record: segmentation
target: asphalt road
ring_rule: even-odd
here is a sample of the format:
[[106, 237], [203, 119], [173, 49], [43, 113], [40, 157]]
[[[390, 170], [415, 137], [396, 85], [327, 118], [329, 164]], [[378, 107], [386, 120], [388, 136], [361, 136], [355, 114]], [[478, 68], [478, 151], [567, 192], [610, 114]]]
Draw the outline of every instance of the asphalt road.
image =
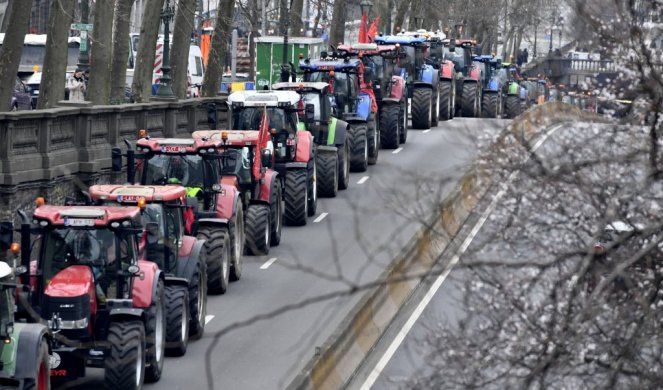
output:
[[[409, 130], [407, 143], [397, 150], [381, 150], [378, 165], [370, 166], [367, 172], [351, 174], [350, 188], [332, 199], [319, 199], [317, 215], [304, 227], [284, 227], [281, 245], [271, 249], [269, 256], [257, 257], [245, 256], [242, 279], [232, 284], [228, 293], [222, 296], [210, 296], [208, 300], [208, 324], [202, 339], [191, 343], [185, 357], [166, 359], [163, 377], [158, 383], [144, 386], [149, 389], [282, 389], [293, 379], [319, 346], [330, 336], [362, 294], [343, 294], [351, 288], [375, 280], [419, 228], [434, 204], [440, 201], [463, 174], [467, 165], [476, 155], [478, 138], [494, 134], [505, 125], [505, 120], [455, 119], [429, 131]], [[91, 368], [86, 377], [67, 387], [81, 389], [103, 386], [103, 371]], [[340, 296], [304, 305], [299, 302], [338, 292]]]

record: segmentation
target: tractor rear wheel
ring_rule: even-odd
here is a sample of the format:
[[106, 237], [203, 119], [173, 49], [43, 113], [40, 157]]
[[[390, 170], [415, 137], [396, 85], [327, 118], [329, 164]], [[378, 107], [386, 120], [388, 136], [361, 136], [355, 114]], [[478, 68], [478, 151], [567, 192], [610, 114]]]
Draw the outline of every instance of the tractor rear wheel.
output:
[[149, 383], [157, 382], [161, 378], [165, 357], [166, 325], [166, 305], [163, 279], [159, 280], [154, 294], [155, 298], [146, 312], [145, 321], [146, 353], [146, 358], [145, 381]]
[[401, 126], [400, 130], [399, 139], [400, 143], [402, 144], [406, 143], [407, 138], [408, 126], [408, 116], [409, 118], [407, 99], [405, 99], [401, 102], [401, 106], [399, 114], [399, 125]]
[[306, 225], [308, 210], [308, 169], [294, 169], [287, 171], [285, 181], [285, 194], [284, 192], [285, 203], [284, 220], [287, 225], [293, 225], [297, 226]]
[[350, 166], [349, 155], [348, 138], [347, 136], [343, 145], [337, 145], [338, 153], [339, 175], [338, 186], [340, 190], [344, 190], [348, 188], [349, 184], [349, 178]]
[[452, 110], [452, 87], [450, 81], [440, 82], [440, 89], [439, 112], [439, 118], [444, 121], [452, 119], [453, 115]]
[[367, 124], [368, 154], [368, 165], [373, 165], [377, 164], [380, 145], [380, 132], [377, 121], [374, 114], [370, 113]]
[[229, 281], [237, 281], [241, 278], [242, 266], [242, 255], [244, 252], [244, 218], [242, 205], [240, 199], [237, 202], [235, 211], [232, 218], [229, 222], [229, 232], [230, 236], [229, 238], [231, 247], [230, 252], [231, 253], [230, 260], [230, 268]]
[[194, 274], [189, 282], [188, 291], [189, 313], [190, 318], [189, 331], [189, 337], [192, 339], [200, 339], [204, 333], [207, 301], [207, 287], [206, 272], [204, 258], [204, 251], [201, 249], [201, 257], [197, 258]]
[[35, 370], [36, 375], [35, 378], [28, 378], [24, 380], [23, 390], [47, 390], [51, 388], [50, 381], [50, 359], [48, 351], [48, 345], [46, 340], [42, 339], [39, 343], [39, 348], [37, 356], [38, 360], [35, 361], [36, 365]]
[[307, 173], [308, 192], [307, 205], [307, 216], [312, 216], [316, 214], [317, 208], [317, 165], [314, 157], [314, 159], [308, 162], [313, 164], [308, 166]]
[[481, 111], [476, 108], [482, 103], [477, 101], [478, 95], [477, 91], [478, 89], [478, 84], [473, 82], [467, 82], [463, 84], [462, 105], [462, 113], [464, 117], [478, 117]]
[[271, 228], [270, 232], [271, 238], [270, 246], [277, 246], [280, 244], [283, 221], [283, 216], [282, 189], [280, 181], [281, 180], [275, 179], [271, 194], [270, 195], [270, 214]]
[[144, 325], [139, 321], [126, 321], [124, 322], [111, 322], [108, 329], [108, 341], [110, 348], [110, 352], [108, 356], [105, 360], [105, 387], [108, 389], [138, 389], [142, 388], [146, 369], [145, 364], [146, 345]]
[[167, 345], [166, 350], [170, 356], [183, 356], [187, 350], [189, 339], [189, 323], [190, 325], [189, 296], [186, 286], [176, 285], [166, 286], [165, 293], [165, 297], [167, 304], [167, 318], [166, 341]]
[[212, 294], [224, 294], [227, 290], [229, 282], [230, 245], [227, 228], [218, 226], [201, 226], [198, 230], [197, 238], [206, 240], [203, 249], [205, 252], [205, 257], [207, 269], [207, 284], [208, 292]]
[[269, 253], [271, 237], [270, 230], [270, 209], [267, 205], [261, 204], [251, 204], [246, 211], [246, 222], [245, 226], [246, 232], [246, 242], [245, 249], [249, 255], [265, 255]]
[[385, 149], [395, 149], [399, 147], [400, 141], [400, 133], [399, 135], [400, 124], [401, 106], [394, 104], [390, 104], [388, 105], [383, 105], [381, 115], [381, 128], [380, 139], [381, 147]]
[[411, 106], [412, 114], [412, 127], [416, 129], [428, 129], [431, 127], [432, 103], [431, 104], [432, 96], [432, 91], [427, 88], [416, 88], [413, 93]]
[[324, 153], [318, 152], [317, 155], [318, 177], [317, 176], [318, 184], [318, 191], [320, 196], [325, 197], [336, 197], [338, 190], [339, 168], [338, 153]]
[[516, 117], [520, 114], [520, 105], [521, 105], [519, 97], [511, 95], [512, 96], [507, 96], [505, 108], [506, 108], [506, 114], [507, 118], [512, 119]]
[[367, 170], [368, 164], [368, 153], [367, 132], [367, 128], [365, 124], [353, 124], [348, 129], [348, 133], [350, 140], [350, 170], [356, 172], [363, 172]]

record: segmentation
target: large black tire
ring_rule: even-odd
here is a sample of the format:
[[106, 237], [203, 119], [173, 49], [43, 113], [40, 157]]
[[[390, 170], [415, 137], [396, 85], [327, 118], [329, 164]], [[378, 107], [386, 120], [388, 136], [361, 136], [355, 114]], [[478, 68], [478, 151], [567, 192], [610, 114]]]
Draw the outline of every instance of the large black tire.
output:
[[415, 129], [428, 129], [431, 127], [432, 117], [432, 91], [428, 88], [416, 88], [413, 93], [411, 106], [412, 114], [412, 127]]
[[230, 266], [229, 281], [237, 281], [241, 278], [242, 268], [242, 256], [244, 252], [244, 244], [245, 240], [244, 233], [244, 221], [243, 208], [240, 200], [238, 199], [235, 211], [232, 218], [229, 223], [230, 243], [231, 247], [230, 251], [231, 255], [230, 260]]
[[346, 139], [343, 145], [338, 145], [338, 151], [339, 173], [338, 186], [340, 190], [344, 190], [348, 188], [349, 184], [350, 160], [348, 137]]
[[368, 166], [368, 151], [367, 128], [365, 124], [353, 124], [348, 128], [350, 159], [350, 170], [354, 172], [363, 172], [367, 170]]
[[146, 369], [145, 364], [146, 346], [144, 325], [139, 321], [126, 321], [124, 322], [111, 322], [108, 329], [108, 341], [110, 348], [110, 352], [108, 356], [105, 360], [105, 386], [108, 390], [125, 389], [132, 389], [136, 390], [142, 388]]
[[282, 228], [283, 222], [283, 202], [282, 189], [280, 181], [281, 180], [275, 179], [271, 194], [270, 195], [270, 246], [279, 246], [281, 239]]
[[477, 102], [478, 94], [478, 83], [472, 82], [467, 82], [463, 84], [462, 102], [461, 106], [462, 112], [463, 117], [477, 117], [480, 115], [480, 111], [478, 108], [482, 102]]
[[186, 353], [188, 345], [190, 331], [189, 326], [191, 321], [189, 309], [189, 296], [187, 287], [179, 285], [166, 286], [165, 293], [165, 297], [167, 304], [166, 350], [169, 356], [182, 356]]
[[440, 108], [439, 104], [440, 100], [439, 84], [438, 87], [434, 87], [432, 91], [431, 112], [431, 127], [436, 127], [439, 123], [439, 114]]
[[146, 355], [145, 381], [149, 383], [157, 382], [161, 378], [165, 357], [166, 333], [166, 309], [165, 292], [163, 280], [158, 280], [156, 289], [155, 296], [150, 306], [146, 312], [145, 319]]
[[401, 108], [399, 114], [399, 119], [400, 117], [399, 124], [401, 125], [399, 137], [400, 143], [402, 144], [406, 143], [407, 139], [408, 129], [408, 108], [407, 99], [404, 99], [401, 103]]
[[204, 258], [204, 251], [201, 251], [201, 257], [197, 259], [194, 272], [192, 277], [189, 281], [188, 292], [189, 314], [190, 318], [189, 327], [189, 336], [192, 340], [201, 338], [204, 332], [207, 302], [207, 283], [206, 264]]
[[293, 169], [287, 171], [285, 181], [285, 191], [284, 196], [285, 202], [284, 221], [287, 225], [296, 226], [306, 225], [307, 220], [309, 199], [308, 192], [308, 169]]
[[23, 390], [41, 390], [51, 390], [50, 375], [50, 359], [48, 351], [47, 339], [42, 339], [38, 346], [38, 350], [37, 355], [38, 359], [35, 363], [35, 371], [36, 375], [35, 378], [29, 378], [24, 380]]
[[486, 118], [497, 118], [499, 111], [499, 101], [497, 93], [484, 93], [482, 100], [482, 116]]
[[400, 141], [400, 129], [401, 127], [399, 122], [402, 118], [400, 117], [401, 113], [401, 106], [394, 104], [385, 104], [382, 106], [381, 117], [381, 122], [380, 143], [382, 148], [387, 149], [395, 149], [399, 147]]
[[514, 95], [509, 95], [506, 100], [505, 109], [507, 118], [512, 119], [516, 117], [520, 114], [520, 109], [521, 103], [519, 97]]
[[307, 170], [308, 195], [307, 202], [307, 216], [312, 216], [316, 214], [317, 210], [317, 165], [315, 159], [313, 159]]
[[375, 165], [378, 160], [379, 151], [380, 147], [380, 131], [375, 115], [371, 113], [368, 120], [367, 124], [368, 158], [368, 165]]
[[261, 204], [252, 204], [247, 208], [245, 218], [245, 234], [246, 240], [245, 249], [248, 255], [267, 255], [269, 252], [271, 238], [270, 229], [270, 210], [269, 206]]
[[198, 238], [206, 240], [204, 247], [207, 272], [207, 283], [208, 293], [213, 294], [223, 294], [227, 291], [229, 283], [230, 253], [230, 245], [228, 229], [220, 226], [203, 226], [198, 228]]
[[449, 120], [453, 118], [452, 105], [452, 92], [452, 82], [450, 81], [440, 82], [440, 90], [439, 113], [439, 119], [445, 121]]
[[338, 192], [339, 174], [338, 153], [323, 152], [318, 151], [317, 156], [317, 183], [318, 195], [322, 197], [336, 197]]

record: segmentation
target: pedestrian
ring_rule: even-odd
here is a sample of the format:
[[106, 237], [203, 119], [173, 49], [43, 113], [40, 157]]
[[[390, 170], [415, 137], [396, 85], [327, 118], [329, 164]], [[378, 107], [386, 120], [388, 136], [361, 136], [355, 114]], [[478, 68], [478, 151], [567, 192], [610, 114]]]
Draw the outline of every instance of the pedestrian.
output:
[[524, 51], [520, 50], [517, 55], [516, 63], [518, 67], [521, 67], [523, 62], [523, 52]]
[[67, 85], [69, 92], [69, 101], [84, 101], [85, 97], [86, 87], [82, 69], [77, 68], [74, 72], [72, 76], [68, 80]]
[[529, 54], [527, 49], [526, 47], [523, 51], [523, 64], [524, 64], [528, 63], [528, 58]]

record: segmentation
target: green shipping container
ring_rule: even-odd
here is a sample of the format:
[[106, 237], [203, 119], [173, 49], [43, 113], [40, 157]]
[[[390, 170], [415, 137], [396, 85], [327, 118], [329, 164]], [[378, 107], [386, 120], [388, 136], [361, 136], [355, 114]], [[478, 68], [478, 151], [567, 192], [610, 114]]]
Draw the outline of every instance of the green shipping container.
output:
[[[256, 89], [271, 88], [271, 85], [280, 81], [281, 64], [283, 63], [283, 37], [275, 36], [259, 37], [255, 38], [256, 44], [256, 73]], [[292, 62], [298, 71], [299, 55], [301, 52], [305, 58], [310, 58], [315, 59], [319, 58], [321, 52], [326, 50], [326, 45], [321, 38], [299, 37], [288, 38], [287, 61]]]

